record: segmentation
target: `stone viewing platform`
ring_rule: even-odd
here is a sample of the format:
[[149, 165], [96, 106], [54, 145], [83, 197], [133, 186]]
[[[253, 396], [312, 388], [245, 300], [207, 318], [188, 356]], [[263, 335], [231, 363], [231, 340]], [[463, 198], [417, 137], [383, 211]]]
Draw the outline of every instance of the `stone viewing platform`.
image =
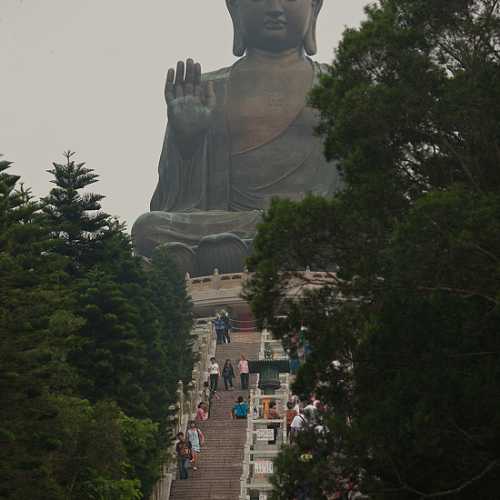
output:
[[249, 277], [249, 273], [241, 273], [225, 274], [221, 275], [215, 270], [214, 274], [208, 276], [193, 278], [186, 276], [186, 286], [194, 305], [196, 316], [209, 316], [213, 315], [216, 309], [235, 308], [242, 313], [248, 309], [245, 300], [241, 297], [244, 285]]
[[[237, 317], [241, 313], [245, 318], [250, 314], [248, 305], [242, 295], [245, 284], [251, 276], [251, 273], [246, 272], [223, 274], [219, 274], [217, 268], [212, 275], [192, 278], [186, 274], [186, 287], [193, 301], [196, 317], [212, 316], [217, 310], [228, 308], [232, 310]], [[304, 290], [318, 288], [328, 284], [333, 285], [338, 281], [335, 272], [315, 272], [307, 270], [292, 274], [287, 292], [287, 297], [300, 297]]]

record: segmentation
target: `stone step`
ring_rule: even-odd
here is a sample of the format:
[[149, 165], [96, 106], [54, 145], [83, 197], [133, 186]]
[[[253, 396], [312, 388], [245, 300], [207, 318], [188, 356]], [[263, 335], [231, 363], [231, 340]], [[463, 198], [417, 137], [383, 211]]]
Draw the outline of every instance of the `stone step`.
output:
[[[247, 421], [231, 419], [231, 410], [240, 395], [248, 401], [248, 391], [241, 391], [239, 385], [240, 381], [236, 366], [241, 354], [250, 360], [257, 360], [260, 346], [260, 333], [241, 332], [231, 334], [232, 342], [228, 344], [223, 344], [216, 347], [216, 358], [222, 368], [226, 359], [232, 360], [236, 376], [233, 380], [234, 390], [225, 391], [223, 378], [219, 378], [218, 394], [221, 399], [213, 399], [211, 413], [209, 420], [198, 424], [207, 439], [199, 456], [197, 472], [189, 468], [189, 480], [177, 480], [173, 482], [170, 500], [238, 500], [240, 491], [240, 480], [243, 470], [244, 447], [246, 443]], [[255, 376], [250, 376], [250, 385], [255, 384]]]

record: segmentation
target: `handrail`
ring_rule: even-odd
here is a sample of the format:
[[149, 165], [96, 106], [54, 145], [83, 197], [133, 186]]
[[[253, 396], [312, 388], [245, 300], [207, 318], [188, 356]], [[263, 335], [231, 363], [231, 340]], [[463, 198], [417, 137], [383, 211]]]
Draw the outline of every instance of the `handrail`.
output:
[[[169, 407], [170, 415], [168, 419], [175, 435], [179, 432], [185, 432], [189, 421], [194, 418], [205, 380], [205, 376], [208, 368], [209, 359], [215, 354], [215, 337], [212, 330], [212, 318], [199, 318], [190, 334], [194, 337], [193, 351], [198, 354], [198, 358], [193, 367], [191, 382], [185, 387], [182, 381], [177, 382], [176, 403]], [[163, 466], [160, 479], [157, 481], [149, 500], [169, 500], [172, 483], [176, 475], [176, 465], [175, 443], [171, 443], [166, 452], [168, 460]]]
[[[257, 458], [271, 459], [277, 456], [279, 452], [279, 442], [284, 443], [288, 443], [286, 412], [279, 420], [275, 419], [260, 418], [260, 412], [255, 410], [260, 409], [261, 401], [267, 399], [280, 400], [284, 403], [288, 401], [290, 393], [289, 391], [288, 374], [282, 374], [283, 382], [280, 390], [272, 395], [264, 395], [258, 388], [250, 390], [250, 414], [248, 419], [247, 434], [247, 439], [244, 451], [244, 462], [243, 471], [240, 481], [240, 500], [249, 500], [250, 496], [251, 490], [266, 494], [273, 488], [268, 480], [254, 477], [254, 466]], [[256, 441], [258, 433], [257, 428], [266, 429], [268, 425], [279, 423], [281, 438], [276, 440], [276, 444], [274, 449], [258, 449], [258, 441]], [[259, 359], [265, 359], [265, 344], [271, 345], [272, 350], [273, 359], [280, 358], [288, 359], [282, 347], [281, 342], [271, 339], [269, 332], [263, 330], [261, 337], [261, 343], [259, 355]]]

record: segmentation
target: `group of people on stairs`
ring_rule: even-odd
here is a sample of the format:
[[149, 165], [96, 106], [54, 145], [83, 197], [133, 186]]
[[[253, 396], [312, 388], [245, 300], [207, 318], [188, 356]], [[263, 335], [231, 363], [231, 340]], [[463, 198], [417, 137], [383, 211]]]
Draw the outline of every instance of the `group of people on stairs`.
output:
[[193, 470], [197, 470], [198, 457], [201, 452], [201, 448], [205, 442], [205, 437], [202, 431], [198, 427], [195, 421], [190, 421], [186, 434], [180, 431], [177, 435], [177, 441], [175, 449], [178, 460], [179, 470], [179, 477], [181, 480], [188, 479], [188, 468], [190, 464]]
[[[202, 431], [197, 427], [197, 421], [205, 421], [209, 419], [213, 403], [222, 397], [218, 394], [219, 378], [223, 376], [225, 391], [234, 389], [233, 379], [235, 378], [235, 370], [230, 359], [226, 360], [222, 369], [216, 359], [212, 356], [208, 372], [209, 381], [205, 382], [196, 414], [195, 421], [191, 421], [185, 435], [183, 432], [177, 433], [176, 452], [179, 470], [179, 479], [183, 480], [189, 477], [188, 470], [190, 465], [193, 470], [197, 470], [198, 457], [205, 442], [205, 437]], [[242, 353], [237, 364], [240, 379], [240, 389], [244, 391], [249, 389], [249, 368], [248, 361]], [[242, 396], [238, 396], [231, 410], [231, 419], [246, 419], [249, 411], [249, 406]]]
[[[213, 394], [217, 392], [220, 377], [222, 376], [224, 381], [225, 390], [234, 389], [233, 380], [235, 377], [235, 371], [230, 359], [226, 359], [222, 371], [221, 371], [220, 366], [215, 357], [212, 357], [210, 366], [209, 367], [209, 384], [210, 392]], [[241, 390], [248, 390], [249, 386], [249, 368], [248, 361], [242, 353], [237, 366], [240, 377], [240, 386]]]

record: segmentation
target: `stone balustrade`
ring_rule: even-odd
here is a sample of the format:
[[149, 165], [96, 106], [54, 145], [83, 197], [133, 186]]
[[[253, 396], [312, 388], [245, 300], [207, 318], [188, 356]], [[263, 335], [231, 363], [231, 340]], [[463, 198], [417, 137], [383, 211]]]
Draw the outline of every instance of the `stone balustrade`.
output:
[[[176, 394], [176, 403], [169, 407], [169, 426], [175, 436], [179, 432], [185, 432], [189, 421], [195, 418], [197, 405], [200, 400], [208, 368], [209, 360], [215, 353], [215, 336], [212, 330], [212, 318], [199, 318], [196, 323], [191, 333], [193, 340], [193, 351], [197, 358], [192, 371], [192, 380], [185, 386], [182, 381], [178, 382]], [[177, 466], [174, 442], [167, 451], [168, 462], [162, 468], [161, 476], [154, 488], [150, 500], [169, 500], [172, 482], [176, 475]]]
[[[288, 442], [286, 419], [286, 404], [290, 397], [289, 374], [282, 373], [280, 376], [281, 388], [271, 395], [264, 395], [261, 390], [257, 388], [250, 391], [250, 398], [249, 402], [250, 412], [248, 420], [246, 446], [245, 444], [243, 471], [240, 483], [240, 500], [249, 500], [255, 498], [266, 500], [272, 489], [269, 479], [273, 472], [273, 462], [279, 453], [281, 446]], [[262, 331], [259, 359], [269, 359], [268, 354], [271, 350], [271, 360], [288, 359], [280, 341], [273, 339], [271, 334], [267, 331]], [[278, 420], [265, 418], [265, 413], [264, 409], [265, 403], [271, 401], [276, 401], [278, 412], [282, 418]]]
[[[251, 277], [251, 273], [245, 272], [229, 274], [221, 274], [215, 269], [213, 275], [193, 278], [186, 274], [186, 287], [191, 296], [196, 311], [200, 311], [202, 315], [212, 315], [214, 307], [230, 307], [239, 304], [245, 304], [242, 294], [246, 281]], [[331, 272], [315, 272], [307, 270], [302, 272], [290, 273], [290, 279], [288, 284], [287, 293], [288, 297], [300, 297], [303, 293], [305, 289], [311, 289], [318, 288], [327, 284], [331, 285], [338, 282], [335, 273]]]

